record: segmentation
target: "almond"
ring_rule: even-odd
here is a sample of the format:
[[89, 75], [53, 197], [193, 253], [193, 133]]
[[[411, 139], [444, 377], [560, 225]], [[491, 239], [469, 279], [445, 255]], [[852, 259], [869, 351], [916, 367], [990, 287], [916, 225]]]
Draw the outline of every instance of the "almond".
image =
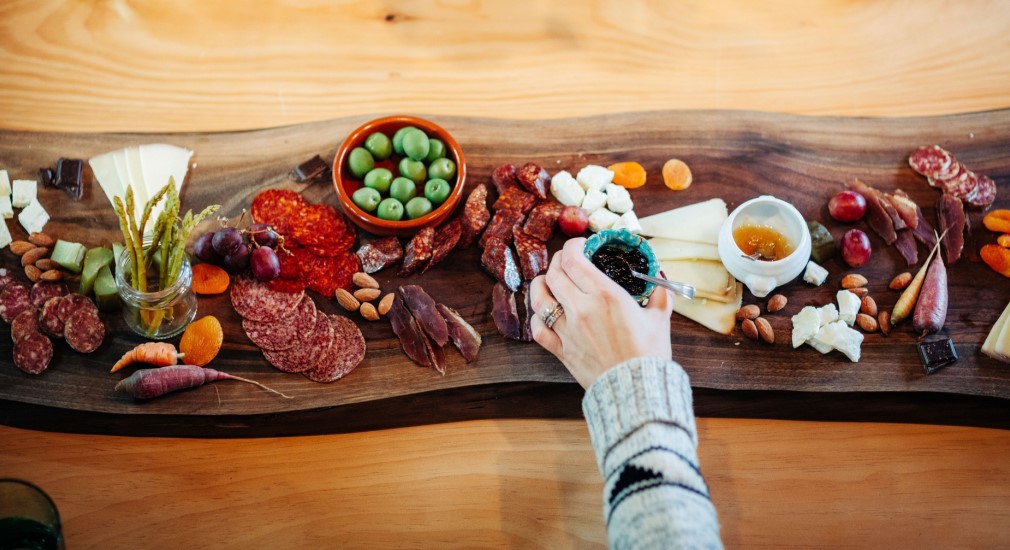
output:
[[58, 263], [53, 260], [49, 258], [41, 258], [34, 263], [34, 265], [44, 272], [53, 269], [59, 269], [60, 267]]
[[863, 313], [859, 313], [856, 317], [856, 323], [864, 332], [871, 333], [878, 331], [878, 322], [873, 316]]
[[881, 332], [884, 336], [888, 336], [891, 332], [890, 313], [887, 311], [880, 311], [877, 318], [878, 322], [878, 327]]
[[26, 241], [18, 240], [14, 241], [10, 244], [11, 251], [17, 256], [21, 256], [30, 250], [36, 247], [33, 243]]
[[21, 263], [23, 267], [26, 266], [35, 264], [36, 261], [47, 256], [49, 252], [49, 248], [38, 246], [26, 252], [21, 257]]
[[40, 269], [33, 265], [25, 266], [25, 273], [29, 280], [33, 282], [38, 282], [40, 279], [42, 273]]
[[61, 270], [55, 269], [51, 269], [44, 271], [40, 274], [39, 278], [41, 281], [45, 281], [54, 282], [62, 280], [63, 274]]
[[335, 292], [335, 297], [339, 305], [348, 311], [357, 311], [360, 306], [360, 302], [348, 291], [342, 288], [338, 288]]
[[354, 291], [353, 296], [361, 302], [370, 302], [378, 298], [381, 294], [381, 290], [377, 288], [361, 288]]
[[856, 273], [851, 273], [843, 277], [841, 281], [841, 287], [845, 289], [851, 289], [859, 287], [864, 287], [868, 282], [864, 276]]
[[736, 314], [736, 320], [751, 320], [757, 318], [760, 314], [760, 310], [758, 306], [754, 304], [748, 304], [740, 308]]
[[55, 245], [55, 240], [50, 236], [44, 233], [34, 232], [29, 235], [28, 240], [33, 244], [44, 247], [51, 248]]
[[903, 272], [892, 279], [889, 285], [889, 288], [895, 290], [899, 290], [903, 289], [909, 285], [913, 277], [910, 272]]
[[744, 334], [749, 338], [756, 341], [759, 337], [758, 329], [755, 322], [748, 318], [744, 318], [741, 325], [741, 328]]
[[764, 342], [771, 344], [775, 342], [774, 332], [769, 322], [765, 319], [761, 317], [757, 317], [754, 321], [760, 337]]
[[768, 300], [767, 307], [767, 311], [771, 313], [776, 312], [781, 310], [785, 307], [787, 303], [787, 299], [784, 295], [780, 294], [775, 294]]
[[377, 308], [377, 312], [381, 315], [386, 315], [390, 309], [392, 305], [393, 301], [395, 297], [394, 293], [390, 292], [385, 295], [380, 301]]
[[359, 311], [363, 317], [367, 320], [372, 321], [376, 321], [379, 319], [379, 315], [374, 305], [370, 303], [366, 302], [361, 304]]
[[360, 288], [376, 289], [380, 288], [379, 284], [375, 279], [365, 272], [357, 272], [352, 277], [352, 281], [354, 285]]
[[873, 298], [869, 296], [864, 296], [861, 300], [860, 311], [863, 313], [872, 317], [876, 317], [878, 312], [877, 306]]
[[853, 288], [846, 289], [850, 292], [860, 297], [860, 298], [868, 296], [869, 292], [867, 288], [863, 287], [857, 287]]

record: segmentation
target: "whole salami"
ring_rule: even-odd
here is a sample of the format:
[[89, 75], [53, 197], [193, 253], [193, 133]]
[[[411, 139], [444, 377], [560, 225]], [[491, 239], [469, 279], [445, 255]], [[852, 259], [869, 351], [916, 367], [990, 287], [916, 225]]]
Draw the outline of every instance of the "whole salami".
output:
[[53, 345], [50, 339], [41, 333], [36, 331], [25, 336], [14, 345], [14, 362], [17, 367], [26, 373], [34, 375], [40, 374], [48, 368], [53, 356]]

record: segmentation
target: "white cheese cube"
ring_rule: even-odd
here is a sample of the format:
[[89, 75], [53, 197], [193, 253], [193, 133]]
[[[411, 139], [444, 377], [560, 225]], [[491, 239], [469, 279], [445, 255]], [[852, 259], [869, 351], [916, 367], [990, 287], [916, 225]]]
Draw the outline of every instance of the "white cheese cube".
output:
[[33, 198], [29, 204], [18, 214], [18, 219], [21, 224], [28, 233], [41, 232], [46, 224], [49, 220], [49, 215], [38, 201], [39, 200]]
[[13, 218], [13, 210], [10, 194], [6, 195], [0, 195], [0, 215], [4, 219], [9, 219]]
[[818, 333], [813, 340], [823, 345], [827, 345], [843, 353], [853, 362], [858, 362], [861, 354], [861, 344], [863, 340], [863, 335], [850, 327], [840, 319], [839, 320], [824, 326]]
[[834, 304], [829, 303], [818, 308], [819, 322], [819, 326], [823, 326], [839, 319], [838, 310]]
[[815, 286], [819, 286], [824, 283], [829, 274], [827, 270], [813, 261], [811, 259], [808, 263], [803, 277], [804, 281]]
[[36, 199], [37, 195], [37, 182], [33, 180], [14, 180], [12, 188], [12, 203], [13, 207], [22, 208], [26, 207], [31, 201]]
[[552, 176], [550, 190], [553, 196], [562, 204], [566, 206], [581, 206], [585, 196], [585, 192], [575, 179], [566, 171], [561, 171]]
[[601, 191], [594, 189], [589, 189], [586, 193], [582, 203], [580, 206], [589, 214], [591, 214], [597, 210], [603, 208], [607, 202], [607, 195]]
[[591, 231], [596, 232], [606, 229], [610, 229], [621, 218], [618, 215], [604, 208], [600, 208], [593, 212], [589, 216], [589, 227]]
[[0, 223], [0, 249], [8, 246], [13, 240], [7, 224], [5, 220]]
[[609, 170], [604, 167], [596, 165], [588, 165], [580, 170], [577, 175], [576, 179], [582, 188], [587, 191], [594, 189], [598, 191], [602, 191], [606, 185], [613, 181], [614, 172]]
[[854, 323], [861, 304], [861, 299], [853, 293], [847, 290], [839, 290], [836, 296], [838, 304], [838, 318], [850, 326]]
[[8, 196], [12, 193], [11, 184], [7, 170], [0, 170], [0, 196]]
[[[631, 233], [636, 235], [641, 233], [642, 229], [641, 225], [634, 211], [628, 211], [622, 214], [621, 214], [619, 223], [621, 228], [628, 230]], [[614, 228], [618, 228], [616, 223]]]
[[820, 317], [816, 308], [812, 306], [805, 306], [801, 311], [792, 317], [792, 330], [791, 337], [793, 348], [798, 348], [808, 340], [814, 337], [820, 328]]
[[621, 186], [614, 184], [609, 184], [606, 186], [607, 204], [608, 209], [618, 214], [622, 214], [633, 209], [633, 202], [627, 189]]
[[[829, 353], [835, 349], [831, 345], [818, 340], [817, 334], [806, 342], [808, 344], [820, 353], [825, 354]], [[820, 331], [817, 332], [820, 334]]]

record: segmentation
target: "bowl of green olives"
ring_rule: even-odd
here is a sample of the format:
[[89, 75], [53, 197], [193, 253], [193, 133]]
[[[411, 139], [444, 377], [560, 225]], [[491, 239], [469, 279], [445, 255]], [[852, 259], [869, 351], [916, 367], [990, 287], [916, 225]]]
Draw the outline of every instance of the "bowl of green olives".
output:
[[367, 122], [351, 132], [338, 149], [332, 171], [335, 189], [340, 206], [349, 219], [363, 230], [376, 235], [410, 236], [425, 227], [435, 226], [446, 220], [457, 207], [462, 197], [466, 175], [466, 167], [462, 150], [454, 138], [444, 129], [431, 121], [411, 116], [387, 116]]

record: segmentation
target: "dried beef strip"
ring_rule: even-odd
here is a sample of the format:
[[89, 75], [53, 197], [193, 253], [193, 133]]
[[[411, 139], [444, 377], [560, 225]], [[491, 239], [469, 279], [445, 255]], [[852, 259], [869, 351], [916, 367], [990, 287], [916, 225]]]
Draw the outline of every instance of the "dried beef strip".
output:
[[955, 263], [961, 256], [964, 245], [964, 235], [966, 224], [966, 218], [963, 203], [954, 196], [947, 194], [942, 194], [937, 205], [939, 228], [943, 237], [941, 245], [948, 265]]
[[517, 175], [517, 170], [515, 166], [508, 163], [498, 165], [492, 173], [492, 181], [495, 186], [496, 190], [499, 195], [503, 194], [508, 188], [516, 187], [520, 185]]
[[411, 360], [421, 366], [430, 367], [431, 361], [426, 350], [423, 333], [415, 320], [403, 303], [401, 298], [397, 295], [394, 299], [388, 314], [392, 329], [397, 336], [404, 352]]
[[11, 323], [15, 317], [25, 310], [32, 308], [30, 300], [30, 291], [27, 286], [19, 282], [8, 284], [0, 293], [0, 316], [6, 323]]
[[467, 249], [479, 236], [491, 218], [491, 214], [487, 207], [488, 187], [484, 184], [479, 184], [470, 192], [465, 203], [463, 211], [460, 217], [462, 231], [458, 247]]
[[534, 312], [532, 308], [530, 288], [530, 282], [524, 282], [522, 286], [523, 302], [524, 307], [523, 316], [523, 320], [521, 328], [521, 340], [529, 342], [533, 340], [531, 323]]
[[540, 200], [537, 197], [524, 191], [518, 187], [512, 187], [503, 192], [493, 204], [492, 208], [495, 212], [499, 212], [503, 210], [510, 210], [518, 212], [524, 216], [532, 210]]
[[547, 171], [538, 165], [532, 162], [524, 165], [517, 171], [517, 178], [524, 188], [543, 201], [547, 198], [547, 190], [549, 186], [550, 177]]
[[897, 231], [897, 238], [894, 245], [906, 262], [907, 266], [915, 265], [918, 261], [918, 253], [917, 246], [913, 231], [908, 228]]
[[467, 363], [474, 361], [478, 354], [482, 341], [480, 334], [468, 323], [461, 316], [458, 311], [438, 302], [437, 307], [439, 312], [446, 322], [450, 338]]
[[53, 345], [50, 339], [40, 332], [35, 332], [29, 334], [14, 344], [13, 359], [16, 366], [27, 374], [35, 375], [40, 374], [48, 368], [53, 356]]
[[860, 194], [865, 198], [867, 203], [866, 220], [869, 226], [889, 245], [893, 244], [897, 238], [896, 229], [892, 218], [881, 203], [880, 196], [871, 188], [857, 179], [845, 183], [845, 188], [856, 192]]
[[530, 212], [523, 227], [523, 231], [529, 235], [546, 242], [553, 238], [557, 222], [565, 206], [555, 200], [548, 200], [540, 203]]
[[328, 319], [333, 331], [333, 341], [324, 359], [314, 367], [302, 372], [305, 377], [316, 382], [325, 383], [331, 383], [345, 376], [361, 363], [364, 358], [366, 350], [366, 342], [360, 330], [354, 322], [347, 318], [339, 315], [329, 315]]
[[897, 213], [906, 228], [913, 229], [917, 228], [918, 220], [916, 214], [917, 204], [905, 195], [896, 193], [895, 194], [883, 193], [883, 197]]
[[97, 350], [105, 340], [106, 328], [100, 317], [87, 309], [79, 309], [67, 319], [64, 328], [64, 337], [71, 348], [81, 353], [91, 353]]
[[457, 217], [447, 222], [436, 228], [432, 257], [422, 270], [423, 273], [438, 264], [446, 258], [457, 245], [462, 234], [462, 228], [461, 223]]
[[520, 340], [522, 336], [521, 331], [520, 323], [516, 306], [515, 294], [500, 283], [496, 283], [493, 288], [492, 293], [492, 316], [496, 327], [501, 335], [511, 339]]
[[398, 287], [398, 293], [403, 302], [424, 333], [431, 337], [439, 346], [447, 345], [449, 338], [448, 329], [445, 321], [437, 309], [435, 301], [419, 285], [406, 285]]
[[507, 242], [493, 237], [486, 245], [481, 257], [482, 266], [498, 281], [503, 284], [512, 292], [518, 289], [522, 279], [512, 251]]
[[514, 231], [514, 242], [517, 255], [522, 271], [523, 280], [530, 281], [541, 273], [545, 272], [548, 266], [548, 254], [546, 244], [542, 241], [525, 233], [521, 228], [515, 226]]
[[398, 274], [401, 276], [407, 276], [417, 271], [426, 265], [432, 256], [434, 244], [435, 230], [431, 227], [426, 227], [419, 230], [409, 242], [405, 248], [403, 262]]
[[481, 247], [487, 246], [487, 242], [492, 239], [498, 239], [508, 243], [512, 242], [513, 236], [513, 228], [522, 224], [524, 220], [524, 215], [519, 212], [511, 210], [497, 210], [481, 237], [480, 242]]

